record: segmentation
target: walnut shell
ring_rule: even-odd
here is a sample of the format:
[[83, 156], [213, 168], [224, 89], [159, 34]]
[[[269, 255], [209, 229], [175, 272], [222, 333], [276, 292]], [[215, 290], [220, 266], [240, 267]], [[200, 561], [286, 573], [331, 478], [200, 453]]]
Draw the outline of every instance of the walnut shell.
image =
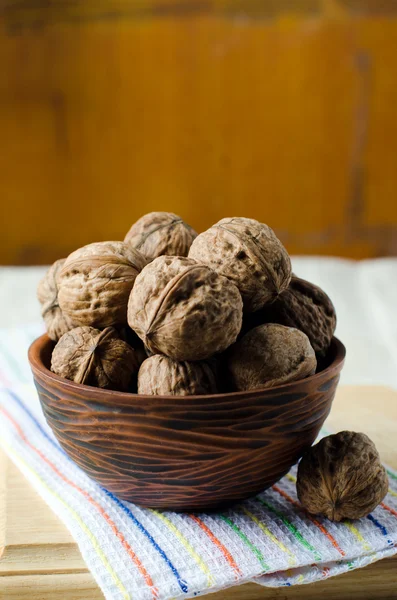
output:
[[72, 325], [64, 314], [59, 306], [58, 299], [58, 285], [57, 281], [59, 273], [66, 259], [59, 259], [50, 267], [39, 283], [37, 290], [37, 297], [41, 305], [41, 313], [45, 323], [48, 336], [55, 342], [65, 333], [71, 329]]
[[292, 276], [289, 287], [277, 297], [273, 303], [264, 305], [263, 309], [252, 315], [248, 315], [248, 320], [251, 318], [256, 324], [263, 323], [277, 323], [303, 331], [308, 337], [316, 353], [320, 356], [325, 356], [329, 348], [336, 326], [336, 315], [334, 307], [328, 295], [319, 287], [303, 279]]
[[74, 326], [87, 325], [102, 328], [109, 326], [124, 325], [127, 321], [127, 307], [129, 295], [137, 275], [145, 265], [147, 261], [139, 251], [122, 242], [100, 242], [90, 244], [81, 248], [70, 254], [59, 274], [58, 281], [58, 296], [59, 304], [65, 316]]
[[238, 390], [246, 390], [272, 387], [307, 377], [315, 372], [317, 363], [314, 351], [307, 336], [299, 330], [276, 324], [265, 324], [251, 330], [239, 341], [230, 348], [228, 360], [228, 369], [234, 388]]
[[124, 241], [141, 252], [147, 259], [151, 260], [161, 255], [187, 256], [192, 242], [198, 234], [176, 214], [165, 212], [151, 212], [140, 218], [130, 229], [125, 237]]
[[143, 341], [148, 350], [156, 354], [164, 354], [175, 360], [185, 361], [202, 360], [224, 350], [236, 340], [242, 321], [242, 300], [237, 287], [228, 279], [219, 275], [205, 265], [201, 265], [188, 258], [160, 256], [146, 266], [138, 276], [130, 296], [128, 307], [128, 323]]
[[263, 307], [266, 303], [271, 301], [281, 292], [288, 287], [291, 275], [291, 263], [287, 252], [271, 228], [253, 219], [237, 217], [223, 219], [198, 236], [193, 242], [189, 252], [189, 257], [209, 266], [216, 271], [232, 280], [239, 289], [243, 299], [245, 312], [253, 312]]
[[191, 395], [214, 394], [218, 393], [217, 383], [215, 378], [215, 374], [208, 363], [203, 361], [191, 362], [184, 361], [179, 362], [162, 355], [153, 355], [142, 363], [138, 375], [138, 393], [148, 395], [178, 395], [182, 396]]
[[62, 336], [53, 350], [51, 364], [51, 370], [60, 376], [78, 383], [104, 388], [124, 391], [128, 389], [133, 376], [137, 374], [139, 366], [134, 350], [125, 342], [120, 339], [115, 329], [109, 327], [102, 331], [88, 326], [83, 326], [71, 330]]
[[297, 478], [297, 492], [300, 502], [310, 513], [321, 514], [334, 521], [340, 521], [345, 518], [352, 519], [358, 519], [367, 515], [382, 501], [388, 490], [388, 478], [374, 443], [365, 434], [348, 431], [344, 431], [324, 438], [305, 453], [299, 464]]

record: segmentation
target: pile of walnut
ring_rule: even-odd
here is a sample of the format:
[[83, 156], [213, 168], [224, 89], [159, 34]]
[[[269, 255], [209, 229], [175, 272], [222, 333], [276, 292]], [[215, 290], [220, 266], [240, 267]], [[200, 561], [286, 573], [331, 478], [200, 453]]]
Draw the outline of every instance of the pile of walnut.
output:
[[317, 361], [325, 357], [335, 329], [336, 319], [332, 302], [320, 288], [291, 274], [291, 263], [287, 252], [270, 227], [249, 218], [224, 218], [199, 236], [179, 217], [171, 213], [157, 212], [146, 215], [133, 225], [123, 241], [93, 243], [77, 250], [51, 267], [39, 285], [38, 294], [49, 337], [57, 343], [53, 351], [51, 368], [56, 374], [79, 383], [111, 389], [157, 395], [193, 395], [276, 386], [309, 376], [316, 371]]
[[[156, 212], [146, 215], [131, 227], [124, 241], [93, 243], [77, 250], [51, 267], [39, 285], [38, 296], [49, 337], [57, 342], [53, 351], [51, 367], [53, 372], [72, 381], [98, 387], [151, 395], [193, 395], [271, 387], [307, 377], [316, 372], [317, 360], [325, 359], [336, 325], [333, 303], [320, 288], [291, 274], [291, 263], [285, 248], [267, 225], [245, 218], [224, 218], [199, 236], [179, 217], [171, 213]], [[300, 501], [309, 512], [322, 514], [333, 520], [361, 517], [369, 513], [387, 493], [387, 477], [374, 445], [363, 433], [343, 432], [326, 438], [308, 450], [298, 467], [297, 490]]]

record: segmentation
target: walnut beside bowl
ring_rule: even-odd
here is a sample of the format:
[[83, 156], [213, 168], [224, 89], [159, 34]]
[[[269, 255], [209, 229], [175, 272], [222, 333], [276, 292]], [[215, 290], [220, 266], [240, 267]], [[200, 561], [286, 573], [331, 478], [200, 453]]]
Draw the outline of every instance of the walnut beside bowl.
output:
[[208, 510], [253, 496], [276, 482], [298, 461], [305, 449], [313, 443], [330, 410], [345, 358], [345, 347], [334, 337], [323, 370], [303, 380], [268, 389], [200, 396], [149, 396], [105, 390], [75, 383], [57, 376], [49, 370], [53, 343], [46, 334], [33, 342], [29, 350], [29, 360], [45, 417], [60, 444], [69, 456], [87, 475], [120, 498], [148, 507], [182, 511]]

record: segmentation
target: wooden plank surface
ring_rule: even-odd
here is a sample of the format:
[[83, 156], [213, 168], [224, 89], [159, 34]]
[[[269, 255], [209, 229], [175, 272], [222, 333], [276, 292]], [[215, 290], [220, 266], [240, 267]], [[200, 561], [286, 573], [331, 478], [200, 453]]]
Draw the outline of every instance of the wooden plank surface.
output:
[[[4, 454], [0, 452], [0, 543], [4, 548], [0, 563], [0, 600], [99, 600], [103, 597], [81, 557], [77, 546], [67, 530]], [[265, 588], [252, 584], [247, 584], [217, 593], [214, 597], [218, 600], [257, 600], [261, 598], [290, 600], [323, 598], [338, 599], [350, 598], [364, 600], [397, 598], [397, 558], [384, 560], [359, 570], [315, 584], [278, 589]], [[325, 426], [333, 430], [350, 429], [366, 432], [375, 442], [384, 461], [397, 470], [397, 392], [385, 388], [344, 386], [340, 388], [335, 399], [332, 412]]]
[[397, 168], [397, 81], [395, 70], [397, 47], [397, 3], [393, 0], [362, 2], [351, 0], [161, 0], [66, 2], [31, 0], [9, 0], [0, 4], [0, 132], [4, 151], [0, 153], [0, 220], [7, 223], [0, 247], [0, 264], [46, 264], [93, 240], [123, 238], [133, 221], [149, 210], [168, 210], [179, 213], [199, 231], [223, 217], [245, 214], [274, 226], [291, 253], [312, 253], [361, 257], [397, 254]]

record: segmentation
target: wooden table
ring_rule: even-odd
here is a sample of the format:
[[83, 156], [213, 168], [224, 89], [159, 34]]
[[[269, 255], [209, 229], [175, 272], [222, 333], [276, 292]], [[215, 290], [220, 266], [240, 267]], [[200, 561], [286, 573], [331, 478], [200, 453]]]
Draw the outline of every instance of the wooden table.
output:
[[[76, 544], [64, 526], [29, 485], [7, 457], [0, 453], [0, 548], [4, 547], [0, 563], [0, 600], [102, 600], [103, 596], [84, 563]], [[348, 598], [364, 600], [397, 598], [397, 557], [380, 561], [367, 567], [315, 584], [275, 589], [249, 584], [229, 589], [211, 596], [214, 600], [299, 599], [341, 599]], [[332, 430], [350, 429], [366, 432], [376, 444], [384, 461], [397, 470], [397, 392], [385, 388], [345, 386], [338, 391], [331, 415], [325, 424]]]

